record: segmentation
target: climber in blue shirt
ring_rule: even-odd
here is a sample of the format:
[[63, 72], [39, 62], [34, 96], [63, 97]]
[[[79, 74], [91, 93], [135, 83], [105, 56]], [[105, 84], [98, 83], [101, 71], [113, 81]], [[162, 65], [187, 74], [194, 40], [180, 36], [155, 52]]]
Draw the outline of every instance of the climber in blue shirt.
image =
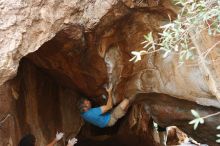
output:
[[92, 108], [91, 102], [87, 99], [84, 98], [80, 100], [79, 107], [81, 114], [84, 120], [92, 124], [101, 128], [113, 126], [117, 121], [119, 119], [124, 116], [128, 108], [129, 102], [130, 101], [126, 98], [110, 112], [109, 110], [112, 109], [113, 105], [112, 104], [112, 86], [108, 87], [110, 88], [106, 88], [106, 90], [108, 93], [108, 99], [106, 104], [95, 108]]

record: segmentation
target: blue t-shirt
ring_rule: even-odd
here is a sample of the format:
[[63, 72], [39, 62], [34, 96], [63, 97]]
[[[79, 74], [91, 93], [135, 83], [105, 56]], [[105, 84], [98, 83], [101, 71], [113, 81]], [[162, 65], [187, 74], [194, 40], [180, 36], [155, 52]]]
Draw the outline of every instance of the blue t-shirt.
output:
[[85, 120], [90, 123], [99, 127], [102, 128], [106, 127], [108, 123], [110, 120], [110, 112], [108, 112], [104, 114], [102, 114], [101, 107], [96, 107], [98, 108], [92, 108], [85, 112], [81, 114], [84, 120]]

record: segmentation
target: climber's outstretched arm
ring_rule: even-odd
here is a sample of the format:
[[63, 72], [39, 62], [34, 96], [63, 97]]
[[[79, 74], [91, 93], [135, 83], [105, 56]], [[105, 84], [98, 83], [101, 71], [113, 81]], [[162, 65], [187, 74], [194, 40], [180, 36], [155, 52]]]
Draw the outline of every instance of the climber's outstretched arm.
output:
[[57, 142], [55, 138], [53, 141], [46, 145], [49, 146], [54, 146]]
[[64, 133], [60, 132], [59, 134], [57, 131], [56, 138], [46, 146], [54, 146], [61, 138], [62, 140], [62, 138], [64, 135]]
[[107, 89], [106, 87], [106, 91], [108, 92], [108, 99], [106, 105], [101, 106], [102, 113], [106, 113], [108, 111], [113, 107], [112, 102], [112, 85], [110, 85]]

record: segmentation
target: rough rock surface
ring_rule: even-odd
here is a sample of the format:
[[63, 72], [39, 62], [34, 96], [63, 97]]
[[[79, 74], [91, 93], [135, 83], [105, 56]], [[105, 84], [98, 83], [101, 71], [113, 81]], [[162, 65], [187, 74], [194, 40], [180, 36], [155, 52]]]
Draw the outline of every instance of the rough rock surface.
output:
[[214, 135], [219, 132], [216, 128], [220, 122], [218, 117], [211, 117], [207, 119], [205, 119], [205, 124], [198, 126], [197, 130], [194, 130], [192, 125], [188, 124], [188, 122], [195, 118], [191, 115], [190, 110], [194, 109], [199, 112], [201, 116], [205, 116], [219, 111], [219, 109], [218, 108], [202, 106], [192, 102], [180, 99], [173, 99], [173, 97], [161, 94], [141, 94], [137, 96], [144, 101], [140, 101], [145, 104], [145, 110], [149, 113], [153, 120], [161, 126], [164, 127], [170, 126], [174, 126], [174, 125], [178, 127], [184, 132], [197, 141], [204, 144], [215, 145], [216, 145], [215, 139], [217, 138]]
[[1, 0], [0, 5], [1, 10], [0, 13], [0, 49], [1, 47], [0, 54], [1, 58], [0, 63], [0, 69], [1, 67], [0, 76], [0, 84], [2, 84], [9, 79], [13, 77], [16, 73], [20, 59], [27, 54], [36, 50], [44, 43], [54, 37], [56, 33], [67, 25], [71, 24], [75, 24], [80, 25], [87, 31], [93, 28], [100, 20], [112, 7], [112, 6], [118, 2], [115, 0], [108, 0], [104, 1], [100, 0], [92, 1], [87, 0], [83, 1], [79, 0], [66, 0], [62, 1], [52, 0], [47, 1], [45, 0], [34, 0], [30, 1], [16, 0], [11, 0], [7, 1]]
[[[130, 52], [134, 50], [142, 50], [143, 35], [152, 31], [155, 37], [160, 30], [159, 26], [168, 22], [168, 14], [173, 19], [176, 14], [176, 9], [169, 0], [153, 0], [141, 1], [125, 0], [121, 1], [113, 0], [71, 1], [65, 0], [61, 2], [56, 0], [44, 1], [11, 1], [0, 1], [0, 49], [0, 85], [0, 113], [3, 118], [9, 113], [15, 118], [7, 118], [5, 129], [10, 129], [5, 133], [0, 130], [0, 137], [4, 139], [0, 144], [6, 145], [8, 143], [16, 144], [20, 136], [28, 132], [36, 133], [37, 138], [42, 139], [42, 145], [52, 138], [57, 129], [62, 129], [72, 136], [77, 133], [82, 123], [76, 108], [76, 101], [79, 96], [89, 96], [95, 103], [100, 104], [106, 101], [100, 97], [105, 93], [103, 86], [110, 81], [113, 85], [114, 97], [114, 104], [118, 103], [125, 97], [135, 96], [140, 93], [149, 93], [154, 92], [167, 94], [173, 96], [168, 98], [164, 96], [160, 97], [156, 95], [143, 102], [147, 108], [143, 113], [135, 129], [148, 128], [142, 121], [149, 122], [151, 117], [160, 124], [166, 126], [175, 125], [184, 128], [185, 132], [192, 135], [196, 140], [201, 139], [206, 143], [213, 144], [216, 132], [214, 128], [219, 121], [214, 118], [209, 120], [205, 126], [199, 130], [199, 135], [192, 130], [192, 126], [188, 125], [188, 121], [193, 118], [189, 112], [190, 108], [196, 108], [204, 115], [218, 111], [217, 108], [205, 107], [209, 105], [220, 108], [220, 103], [216, 100], [219, 98], [220, 74], [218, 61], [219, 53], [217, 44], [208, 55], [206, 63], [201, 55], [220, 39], [218, 37], [210, 38], [204, 34], [194, 36], [192, 40], [197, 49], [196, 55], [200, 57], [200, 60], [189, 61], [181, 66], [178, 63], [178, 56], [174, 53], [165, 58], [159, 52], [145, 56], [139, 63], [134, 63], [127, 61], [132, 57]], [[14, 77], [22, 57], [24, 57], [16, 78], [9, 82], [5, 82]], [[151, 131], [145, 130], [149, 133], [145, 138], [152, 139]], [[138, 114], [139, 109], [130, 112]], [[137, 101], [143, 98], [137, 95]], [[130, 126], [133, 120], [128, 119]], [[201, 132], [205, 129], [209, 134]], [[197, 103], [205, 106], [201, 106], [194, 104]], [[174, 97], [183, 99], [175, 99]]]
[[[38, 68], [34, 65], [26, 60], [22, 60], [20, 63], [18, 74], [16, 78], [11, 81], [7, 85], [11, 88], [8, 88], [7, 94], [3, 96], [1, 94], [1, 100], [6, 102], [1, 102], [2, 107], [0, 111], [1, 115], [1, 119], [5, 118], [8, 114], [11, 116], [1, 123], [2, 130], [0, 133], [1, 138], [0, 145], [7, 145], [10, 140], [12, 141], [12, 145], [17, 145], [20, 138], [24, 135], [29, 133], [33, 133], [36, 137], [37, 141], [37, 145], [44, 145], [53, 140], [57, 131], [65, 131], [66, 137], [70, 136], [74, 136], [78, 133], [83, 122], [79, 115], [79, 111], [77, 108], [76, 103], [78, 96], [74, 91], [67, 88], [61, 86], [57, 84], [55, 80], [46, 74], [44, 70]], [[8, 100], [2, 98], [4, 97]]]

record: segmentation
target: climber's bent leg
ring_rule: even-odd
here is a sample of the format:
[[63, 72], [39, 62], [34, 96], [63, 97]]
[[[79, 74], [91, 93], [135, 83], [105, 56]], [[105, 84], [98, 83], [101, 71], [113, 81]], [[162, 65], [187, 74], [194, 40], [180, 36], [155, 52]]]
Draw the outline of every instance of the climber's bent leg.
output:
[[115, 107], [111, 113], [111, 117], [109, 122], [107, 126], [110, 127], [114, 125], [116, 123], [118, 119], [122, 118], [125, 114], [127, 110], [129, 102], [129, 101], [128, 99], [124, 99], [119, 105]]
[[120, 106], [122, 110], [127, 111], [129, 104], [129, 99], [125, 98], [118, 106]]

